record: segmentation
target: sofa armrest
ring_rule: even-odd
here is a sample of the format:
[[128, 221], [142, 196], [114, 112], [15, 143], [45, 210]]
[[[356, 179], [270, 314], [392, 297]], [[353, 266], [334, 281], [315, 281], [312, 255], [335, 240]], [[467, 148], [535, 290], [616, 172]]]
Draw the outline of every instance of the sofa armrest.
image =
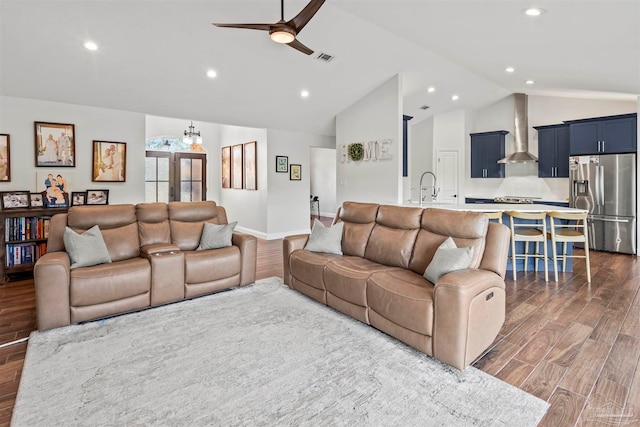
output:
[[485, 270], [493, 271], [499, 275], [504, 279], [505, 275], [510, 243], [510, 229], [505, 225], [493, 222], [489, 222], [484, 253], [479, 268]]
[[161, 256], [164, 254], [174, 254], [180, 251], [180, 249], [178, 246], [171, 244], [160, 244], [155, 244], [145, 245], [141, 247], [141, 256], [148, 258], [152, 256]]
[[484, 352], [493, 342], [505, 320], [505, 282], [496, 272], [474, 269], [465, 269], [449, 273], [441, 277], [435, 285], [434, 301], [433, 353], [435, 358], [462, 370]]
[[290, 263], [290, 256], [294, 251], [303, 249], [308, 241], [309, 234], [302, 234], [298, 235], [287, 236], [283, 240], [283, 271], [284, 281], [289, 287], [293, 287], [292, 286], [289, 261]]
[[234, 232], [232, 235], [232, 244], [240, 249], [241, 257], [240, 286], [250, 284], [255, 282], [256, 275], [257, 253], [257, 238], [248, 234]]
[[70, 288], [70, 261], [67, 252], [49, 252], [39, 258], [34, 267], [34, 276], [36, 303], [36, 313], [37, 329], [41, 331], [63, 326], [70, 325], [70, 300], [69, 296]]

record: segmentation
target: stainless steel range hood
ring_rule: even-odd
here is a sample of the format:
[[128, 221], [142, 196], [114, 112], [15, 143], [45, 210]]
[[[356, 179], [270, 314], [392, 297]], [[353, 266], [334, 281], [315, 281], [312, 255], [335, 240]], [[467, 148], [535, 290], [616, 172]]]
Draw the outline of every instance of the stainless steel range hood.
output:
[[498, 160], [498, 163], [530, 163], [538, 161], [537, 157], [528, 152], [528, 104], [527, 95], [522, 93], [514, 93], [515, 103], [515, 131], [514, 135], [515, 141], [515, 152], [502, 159]]

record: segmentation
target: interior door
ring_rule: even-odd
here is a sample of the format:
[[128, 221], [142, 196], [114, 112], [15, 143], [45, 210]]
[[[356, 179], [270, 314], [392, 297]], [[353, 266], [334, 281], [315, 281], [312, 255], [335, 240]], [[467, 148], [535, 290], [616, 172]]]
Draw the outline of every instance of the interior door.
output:
[[437, 200], [441, 203], [458, 203], [458, 151], [444, 151], [438, 150], [436, 173], [438, 179], [437, 184], [440, 189]]
[[201, 201], [206, 200], [206, 154], [200, 153], [192, 153], [157, 151], [146, 151], [145, 176], [145, 201], [150, 202], [191, 201]]

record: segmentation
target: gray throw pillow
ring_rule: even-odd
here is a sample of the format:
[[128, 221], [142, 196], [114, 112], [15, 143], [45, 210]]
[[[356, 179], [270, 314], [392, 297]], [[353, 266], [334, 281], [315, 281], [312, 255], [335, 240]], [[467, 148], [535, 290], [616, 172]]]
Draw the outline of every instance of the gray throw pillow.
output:
[[65, 248], [71, 262], [70, 269], [92, 266], [104, 263], [111, 263], [109, 253], [98, 225], [96, 225], [80, 234], [66, 226], [63, 237]]
[[450, 237], [439, 246], [431, 262], [427, 267], [424, 273], [425, 278], [434, 284], [438, 281], [440, 277], [450, 272], [467, 268], [471, 264], [473, 252], [473, 247], [457, 248], [454, 241]]
[[344, 223], [340, 222], [330, 227], [326, 227], [321, 222], [316, 219], [307, 243], [304, 249], [310, 251], [342, 255], [341, 245]]
[[225, 224], [221, 225], [205, 222], [199, 246], [196, 250], [205, 250], [222, 248], [232, 246], [232, 233], [237, 224], [237, 221], [229, 224]]

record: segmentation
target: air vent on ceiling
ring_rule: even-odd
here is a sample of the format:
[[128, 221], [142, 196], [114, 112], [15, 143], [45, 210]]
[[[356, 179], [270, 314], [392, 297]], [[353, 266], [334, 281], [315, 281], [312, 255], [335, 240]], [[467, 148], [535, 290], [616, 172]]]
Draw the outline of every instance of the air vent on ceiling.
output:
[[430, 108], [430, 107], [426, 105], [422, 105], [424, 106], [418, 107], [422, 110], [426, 110]]
[[317, 59], [327, 62], [329, 62], [335, 57], [331, 55], [326, 53], [320, 53], [317, 57]]

